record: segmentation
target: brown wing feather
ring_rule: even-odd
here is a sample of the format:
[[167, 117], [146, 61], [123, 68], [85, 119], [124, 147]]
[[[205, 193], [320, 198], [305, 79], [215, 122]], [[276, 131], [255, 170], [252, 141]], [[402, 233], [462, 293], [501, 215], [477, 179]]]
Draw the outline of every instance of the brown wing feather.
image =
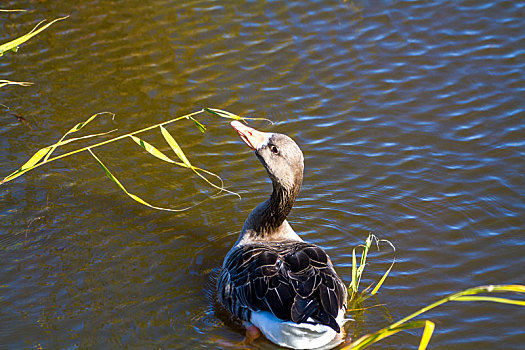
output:
[[270, 311], [279, 319], [298, 323], [307, 322], [310, 317], [317, 323], [325, 324], [339, 332], [339, 326], [335, 320], [341, 308], [346, 307], [347, 292], [343, 283], [336, 273], [326, 253], [320, 248], [312, 244], [300, 242], [288, 242], [269, 245], [261, 244], [253, 244], [240, 246], [230, 252], [219, 275], [218, 286], [218, 294], [220, 302], [233, 314], [243, 320], [249, 320], [251, 311]]

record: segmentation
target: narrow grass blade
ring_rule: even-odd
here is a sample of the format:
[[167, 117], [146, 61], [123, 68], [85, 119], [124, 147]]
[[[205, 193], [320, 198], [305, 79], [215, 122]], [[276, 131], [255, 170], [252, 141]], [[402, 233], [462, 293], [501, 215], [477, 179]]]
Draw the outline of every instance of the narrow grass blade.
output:
[[[366, 263], [367, 255], [370, 248], [372, 242], [375, 237], [374, 235], [369, 235], [366, 240], [364, 245], [359, 245], [353, 249], [352, 254], [352, 282], [351, 280], [352, 297], [357, 295], [360, 282]], [[363, 251], [361, 257], [359, 266], [357, 266], [356, 255], [356, 248], [362, 247]]]
[[4, 44], [0, 45], [0, 56], [2, 56], [4, 52], [15, 49], [20, 45], [46, 29], [50, 26], [58, 21], [68, 18], [69, 16], [58, 18], [43, 26], [38, 28], [44, 21], [39, 22], [30, 32], [18, 38]]
[[[375, 295], [386, 279], [388, 275], [393, 267], [395, 263], [395, 256], [389, 268], [384, 274], [380, 280], [374, 288], [371, 293], [371, 295]], [[381, 242], [385, 242], [389, 244], [393, 251], [395, 252], [395, 247], [390, 241], [386, 240], [380, 240], [378, 241], [377, 242], [378, 248], [379, 250], [379, 245]]]
[[426, 320], [425, 320], [425, 325], [422, 337], [421, 336], [420, 344], [418, 348], [418, 350], [425, 350], [427, 347], [429, 343], [436, 325], [432, 321]]
[[229, 112], [218, 109], [212, 108], [204, 108], [205, 111], [209, 113], [217, 115], [223, 118], [227, 118], [237, 120], [243, 120], [245, 119], [241, 117]]
[[371, 294], [371, 295], [375, 295], [382, 285], [386, 279], [388, 275], [393, 267], [395, 263], [395, 258], [394, 258], [390, 266], [386, 272], [384, 274], [372, 291]]
[[[392, 324], [394, 326], [404, 323], [432, 309], [449, 301], [456, 300], [460, 299], [464, 297], [483, 293], [506, 292], [512, 292], [525, 293], [525, 286], [521, 285], [489, 285], [487, 286], [481, 286], [468, 289], [451, 295], [447, 297], [437, 301], [427, 306]], [[483, 297], [485, 301], [492, 301], [510, 304], [509, 299], [499, 298], [493, 299], [491, 300], [485, 299], [489, 297]], [[512, 304], [522, 305], [520, 300], [515, 302], [512, 302]], [[462, 301], [470, 301], [466, 299]]]
[[482, 296], [462, 296], [455, 299], [453, 300], [456, 301], [485, 301], [501, 303], [508, 304], [523, 306], [525, 306], [525, 301], [509, 299], [505, 298], [494, 297]]
[[201, 202], [197, 203], [194, 205], [181, 209], [176, 209], [160, 207], [152, 205], [147, 202], [136, 195], [129, 192], [127, 190], [122, 184], [109, 170], [103, 163], [94, 153], [89, 147], [88, 150], [102, 168], [107, 176], [115, 183], [116, 183], [119, 188], [131, 198], [139, 203], [154, 209], [175, 212], [179, 212], [187, 210], [201, 203]]
[[359, 350], [364, 349], [371, 345], [399, 332], [413, 329], [426, 327], [426, 321], [414, 321], [407, 323], [393, 327], [384, 328], [376, 332], [363, 336], [350, 344], [340, 349], [341, 350]]
[[163, 153], [155, 147], [147, 142], [135, 136], [131, 135], [129, 135], [135, 142], [149, 153], [157, 158], [167, 162], [176, 164], [183, 167], [187, 167], [187, 165], [183, 163], [177, 162], [168, 157]]
[[355, 285], [357, 281], [357, 261], [355, 251], [357, 247], [352, 250], [352, 278], [350, 286], [351, 286], [352, 293], [357, 293], [357, 286]]
[[[225, 192], [229, 193], [236, 196], [240, 199], [241, 197], [239, 194], [233, 191], [228, 190], [224, 187], [224, 183], [221, 177], [213, 173], [203, 169], [196, 167], [192, 166], [191, 169], [200, 177], [206, 182], [213, 187], [219, 190], [219, 193], [217, 193], [217, 195], [219, 194], [224, 191]], [[208, 174], [217, 178], [221, 182], [220, 186], [216, 185], [201, 174], [200, 175], [200, 171], [204, 172]]]
[[23, 165], [17, 170], [4, 178], [0, 183], [1, 184], [12, 180], [20, 176], [26, 172], [32, 169], [34, 165], [38, 163], [41, 159], [47, 155], [51, 149], [51, 145], [47, 147], [43, 148], [38, 151]]
[[[206, 182], [213, 187], [219, 190], [219, 193], [215, 194], [216, 197], [219, 194], [224, 191], [228, 193], [236, 195], [240, 198], [240, 196], [238, 193], [230, 191], [224, 188], [224, 183], [221, 177], [211, 172], [204, 169], [199, 168], [189, 164], [177, 162], [168, 157], [163, 153], [152, 145], [145, 141], [137, 137], [130, 135], [133, 140], [148, 152], [154, 156], [162, 160], [167, 162], [176, 164], [183, 167], [189, 168], [193, 171]], [[202, 172], [212, 176], [216, 178], [220, 181], [221, 185], [219, 186], [216, 185], [203, 175], [200, 173]], [[184, 155], [184, 153], [181, 154]]]
[[359, 286], [360, 282], [366, 263], [367, 256], [373, 240], [376, 237], [373, 235], [369, 235], [366, 241], [364, 246], [364, 250], [361, 256], [360, 264], [357, 272], [358, 278], [357, 283], [357, 287]]
[[204, 111], [219, 116], [219, 117], [231, 119], [243, 121], [248, 120], [263, 120], [269, 122], [271, 125], [274, 122], [266, 118], [259, 118], [241, 117], [232, 113], [223, 110], [212, 108], [204, 108]]
[[191, 119], [199, 129], [202, 133], [205, 133], [206, 132], [206, 128], [205, 125], [202, 124], [192, 117], [189, 117], [189, 119]]
[[20, 9], [0, 9], [0, 12], [24, 12], [28, 10]]
[[188, 168], [192, 168], [191, 164], [178, 144], [169, 132], [161, 125], [160, 127], [161, 131], [162, 134], [169, 145], [174, 152], [178, 157]]
[[23, 170], [27, 169], [31, 167], [40, 161], [44, 156], [48, 154], [51, 148], [52, 147], [46, 147], [42, 149], [41, 149], [34, 154], [19, 170]]
[[[51, 150], [46, 156], [43, 161], [44, 164], [46, 162], [57, 147], [64, 144], [63, 141], [67, 135], [78, 131], [88, 124], [93, 120], [100, 115], [106, 114], [110, 114], [114, 119], [114, 113], [108, 112], [101, 112], [93, 115], [84, 122], [79, 123], [77, 124], [62, 136], [60, 140], [58, 142], [51, 146]], [[77, 140], [81, 138], [78, 138], [74, 140]], [[97, 136], [99, 135], [101, 134], [97, 134]]]
[[100, 133], [85, 135], [85, 136], [68, 139], [67, 140], [58, 142], [51, 146], [60, 146], [74, 142], [80, 140], [96, 137], [106, 135], [114, 132], [118, 130], [119, 129], [114, 129], [109, 131]]
[[[121, 183], [109, 170], [103, 163], [94, 153], [91, 149], [87, 149], [103, 169], [107, 176], [114, 182], [118, 185], [120, 189], [124, 191], [125, 193], [129, 195], [129, 193]], [[139, 201], [142, 203], [143, 201]]]
[[0, 82], [0, 88], [5, 86], [8, 85], [13, 85], [26, 86], [30, 86], [34, 84], [31, 82], [18, 82], [1, 79]]

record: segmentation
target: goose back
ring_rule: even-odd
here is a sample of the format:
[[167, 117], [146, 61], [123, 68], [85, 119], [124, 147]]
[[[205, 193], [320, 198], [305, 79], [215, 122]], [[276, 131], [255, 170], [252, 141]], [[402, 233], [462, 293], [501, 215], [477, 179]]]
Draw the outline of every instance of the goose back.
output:
[[326, 325], [339, 332], [341, 328], [336, 321], [338, 314], [342, 308], [346, 309], [347, 290], [344, 284], [336, 273], [328, 256], [320, 247], [305, 242], [289, 241], [290, 242], [255, 243], [240, 245], [233, 248], [226, 258], [218, 280], [218, 295], [221, 302], [232, 314], [243, 320], [250, 320], [251, 311], [268, 311], [283, 321], [292, 321], [296, 323], [318, 323]]

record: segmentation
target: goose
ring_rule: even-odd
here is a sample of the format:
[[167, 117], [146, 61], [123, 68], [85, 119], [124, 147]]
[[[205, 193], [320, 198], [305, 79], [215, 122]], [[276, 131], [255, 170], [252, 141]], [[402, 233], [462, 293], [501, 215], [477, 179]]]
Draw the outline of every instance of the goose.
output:
[[304, 159], [299, 146], [285, 134], [261, 132], [236, 121], [230, 123], [245, 143], [251, 148], [266, 170], [273, 186], [271, 197], [253, 209], [246, 219], [236, 243], [226, 255], [217, 282], [217, 294], [219, 301], [232, 315], [240, 320], [246, 329], [246, 341], [252, 341], [262, 334], [272, 342], [282, 347], [297, 349], [329, 349], [344, 341], [344, 329], [347, 294], [345, 285], [337, 274], [329, 257], [321, 247], [303, 241], [292, 228], [286, 219], [292, 208], [303, 181]]

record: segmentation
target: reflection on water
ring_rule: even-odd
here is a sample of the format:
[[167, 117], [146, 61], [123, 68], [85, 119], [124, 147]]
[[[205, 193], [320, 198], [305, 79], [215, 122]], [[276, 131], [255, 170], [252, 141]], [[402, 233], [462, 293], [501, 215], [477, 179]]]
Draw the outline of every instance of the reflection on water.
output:
[[[225, 109], [240, 115], [272, 118], [277, 124], [254, 123], [255, 127], [287, 133], [303, 147], [306, 167], [303, 190], [289, 220], [304, 239], [326, 247], [344, 280], [350, 281], [351, 250], [371, 232], [396, 244], [398, 261], [376, 299], [368, 299], [362, 307], [381, 305], [356, 314], [349, 331], [355, 336], [378, 329], [447, 294], [473, 286], [494, 283], [524, 283], [524, 138], [525, 6], [518, 1], [394, 2], [326, 1], [302, 2], [121, 1], [68, 3], [9, 0], [1, 8], [26, 8], [28, 13], [0, 15], [2, 43], [30, 30], [40, 19], [72, 15], [0, 60], [3, 79], [34, 82], [33, 87], [2, 87], [0, 102], [29, 121], [31, 129], [6, 112], [0, 116], [0, 167], [6, 176], [38, 149], [58, 139], [68, 128], [97, 112], [108, 110], [117, 113], [116, 121], [103, 120], [91, 129], [131, 131], [209, 106]], [[242, 333], [216, 315], [210, 297], [212, 279], [250, 210], [270, 193], [264, 169], [224, 121], [203, 116], [209, 132], [201, 134], [190, 121], [168, 127], [194, 163], [217, 173], [244, 199], [226, 195], [183, 214], [157, 212], [132, 202], [110, 182], [86, 153], [50, 164], [0, 188], [0, 348], [106, 348], [226, 348], [242, 339]], [[429, 314], [438, 326], [430, 346], [449, 349], [522, 348], [524, 315], [518, 308], [488, 303], [453, 303]], [[155, 204], [176, 207], [213, 192], [182, 169], [172, 169], [141, 152], [129, 139], [96, 152], [130, 191]], [[365, 273], [364, 286], [380, 278], [392, 256], [386, 248], [373, 255]], [[415, 333], [404, 333], [378, 344], [377, 348], [413, 348], [417, 342]], [[143, 137], [167, 151], [158, 131]], [[276, 348], [262, 338], [254, 348]]]

